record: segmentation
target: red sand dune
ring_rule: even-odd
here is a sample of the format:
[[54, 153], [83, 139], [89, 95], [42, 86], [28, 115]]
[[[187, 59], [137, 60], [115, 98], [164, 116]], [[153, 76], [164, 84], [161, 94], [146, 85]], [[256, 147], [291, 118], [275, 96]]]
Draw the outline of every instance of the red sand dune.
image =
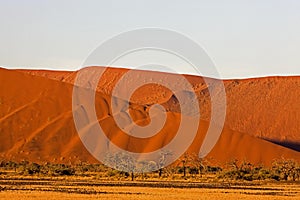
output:
[[[76, 72], [60, 72], [17, 70], [0, 69], [0, 80], [1, 84], [0, 91], [0, 156], [6, 159], [22, 160], [24, 159], [39, 162], [47, 161], [56, 162], [77, 162], [81, 160], [96, 161], [86, 150], [79, 138], [74, 125], [72, 111], [72, 91]], [[226, 125], [219, 140], [214, 148], [208, 156], [218, 163], [223, 164], [233, 159], [245, 160], [255, 163], [270, 164], [273, 159], [281, 157], [299, 159], [300, 153], [261, 139], [265, 138], [280, 142], [284, 141], [296, 143], [300, 142], [299, 130], [299, 105], [297, 101], [300, 79], [296, 77], [275, 78], [225, 81], [225, 86], [227, 94], [227, 106]], [[96, 96], [96, 108], [102, 111], [98, 115], [100, 125], [110, 134], [109, 136], [114, 143], [125, 149], [138, 152], [147, 152], [161, 147], [170, 141], [176, 132], [176, 128], [179, 123], [181, 114], [176, 101], [169, 90], [157, 85], [147, 85], [136, 91], [131, 99], [130, 112], [135, 121], [139, 120], [141, 124], [147, 124], [149, 120], [146, 107], [158, 102], [164, 105], [168, 110], [167, 114], [168, 118], [166, 125], [157, 135], [148, 139], [141, 139], [133, 138], [123, 133], [115, 124], [110, 114], [110, 98], [111, 92], [116, 82], [127, 70], [123, 69], [108, 69], [99, 83]], [[198, 152], [207, 129], [210, 112], [209, 94], [206, 85], [201, 77], [187, 76], [198, 96], [200, 104], [202, 120], [196, 137], [189, 151]]]
[[[299, 132], [300, 128], [300, 105], [298, 99], [300, 95], [300, 77], [267, 77], [263, 78], [256, 78], [236, 80], [224, 80], [227, 100], [226, 126], [233, 130], [245, 133], [260, 138], [300, 151], [300, 136]], [[151, 91], [149, 88], [144, 88], [139, 91], [140, 96], [135, 96], [131, 99], [139, 104], [146, 100], [141, 97], [147, 96], [149, 104], [156, 103], [168, 102], [168, 107], [174, 111], [179, 111], [178, 105], [174, 105], [171, 100], [172, 93], [168, 92], [163, 92], [157, 87]], [[208, 121], [210, 117], [210, 97], [204, 81], [200, 77], [190, 76], [185, 76], [193, 85], [197, 93], [201, 107], [201, 118]], [[99, 83], [98, 91], [108, 94], [110, 94], [113, 87], [116, 82], [123, 74], [127, 72], [127, 69], [118, 69], [112, 68], [107, 70], [103, 78]], [[60, 72], [24, 70], [22, 71], [34, 75], [42, 76], [57, 80], [61, 80], [69, 83], [73, 83], [76, 76], [75, 72]], [[158, 96], [158, 90], [160, 94], [166, 94], [163, 96]], [[148, 91], [146, 95], [141, 91]]]

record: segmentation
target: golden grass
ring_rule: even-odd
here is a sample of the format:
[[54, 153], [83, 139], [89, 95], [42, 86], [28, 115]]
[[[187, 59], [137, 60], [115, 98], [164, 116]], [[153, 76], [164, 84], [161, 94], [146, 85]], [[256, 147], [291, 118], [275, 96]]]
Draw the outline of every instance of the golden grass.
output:
[[0, 200], [33, 200], [37, 199], [44, 200], [55, 200], [60, 199], [65, 200], [82, 199], [86, 200], [93, 199], [105, 199], [109, 200], [118, 199], [157, 200], [185, 199], [189, 200], [204, 199], [220, 199], [224, 200], [235, 199], [255, 200], [300, 199], [300, 186], [299, 182], [259, 182], [248, 184], [246, 182], [232, 183], [228, 185], [222, 183], [202, 184], [198, 182], [200, 188], [187, 188], [191, 182], [171, 182], [165, 181], [149, 182], [138, 181], [134, 182], [126, 181], [113, 181], [97, 180], [82, 178], [67, 178], [41, 179], [37, 177], [28, 179], [15, 178], [11, 179], [2, 177], [0, 180]]
[[292, 194], [295, 196], [282, 196], [285, 195], [293, 195], [287, 193], [284, 191], [277, 194], [271, 195], [272, 191], [265, 190], [263, 191], [257, 190], [259, 191], [232, 189], [210, 189], [194, 188], [190, 189], [186, 188], [182, 189], [176, 188], [162, 188], [128, 187], [103, 187], [93, 188], [104, 193], [98, 194], [80, 194], [68, 193], [52, 192], [30, 191], [8, 191], [0, 192], [0, 199], [7, 200], [7, 199], [24, 200], [38, 199], [43, 200], [55, 200], [60, 199], [64, 200], [81, 199], [89, 200], [90, 199], [105, 199], [109, 200], [116, 199], [128, 199], [149, 200], [188, 199], [192, 200], [195, 199], [207, 200], [214, 199], [219, 199], [226, 200], [232, 199], [259, 200], [294, 199], [299, 199], [300, 197], [299, 195], [300, 189], [298, 185], [297, 190], [298, 194]]
[[200, 176], [188, 174], [185, 178], [180, 174], [167, 175], [167, 170], [162, 177], [158, 177], [157, 173], [148, 173], [146, 177], [136, 173], [135, 181], [130, 181], [130, 177], [126, 178], [124, 174], [118, 173], [106, 173], [115, 171], [104, 170], [81, 172], [80, 168], [72, 175], [67, 176], [38, 173], [28, 175], [18, 168], [11, 169], [5, 165], [0, 172], [0, 200], [32, 200], [36, 199], [55, 200], [60, 199], [65, 200], [82, 199], [86, 200], [93, 199], [125, 199], [152, 200], [185, 199], [189, 200], [198, 199], [240, 199], [253, 200], [300, 199], [300, 181], [277, 181], [270, 179], [249, 181], [241, 180], [236, 180], [225, 178], [220, 178], [219, 173], [205, 173]]

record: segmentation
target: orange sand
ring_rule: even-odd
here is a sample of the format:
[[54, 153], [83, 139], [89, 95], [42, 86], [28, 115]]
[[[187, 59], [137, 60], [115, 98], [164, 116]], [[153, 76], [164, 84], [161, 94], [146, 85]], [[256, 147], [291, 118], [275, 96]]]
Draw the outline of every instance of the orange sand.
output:
[[[37, 162], [75, 162], [84, 161], [97, 162], [84, 147], [79, 138], [74, 125], [72, 111], [72, 91], [76, 72], [65, 72], [18, 70], [8, 70], [0, 68], [0, 153], [0, 157], [7, 159], [20, 160], [24, 159]], [[263, 138], [281, 142], [291, 142], [296, 143], [300, 142], [299, 130], [300, 106], [298, 102], [300, 81], [299, 77], [274, 77], [268, 78], [224, 81], [227, 95], [227, 106], [226, 125], [217, 144], [208, 156], [216, 163], [223, 164], [232, 159], [246, 160], [255, 163], [269, 164], [276, 158], [286, 157], [300, 160], [300, 153], [264, 140]], [[110, 114], [110, 96], [113, 88], [117, 81], [127, 70], [123, 69], [107, 69], [98, 85], [96, 99], [96, 106], [99, 122], [105, 132], [110, 132], [109, 136], [113, 142], [122, 148], [137, 152], [147, 152], [160, 148], [173, 138], [180, 121], [180, 110], [177, 102], [170, 91], [163, 87], [156, 85], [147, 85], [137, 90], [131, 98], [130, 113], [135, 121], [146, 125], [149, 121], [147, 110], [153, 103], [159, 103], [165, 106], [168, 116], [166, 126], [156, 135], [148, 139], [136, 139], [125, 134], [116, 126]], [[195, 139], [189, 151], [198, 152], [208, 127], [210, 114], [210, 98], [207, 87], [202, 78], [193, 76], [186, 76], [191, 83], [199, 99], [202, 119]], [[145, 73], [158, 73], [156, 72], [141, 72]], [[138, 145], [133, 145], [138, 141]]]

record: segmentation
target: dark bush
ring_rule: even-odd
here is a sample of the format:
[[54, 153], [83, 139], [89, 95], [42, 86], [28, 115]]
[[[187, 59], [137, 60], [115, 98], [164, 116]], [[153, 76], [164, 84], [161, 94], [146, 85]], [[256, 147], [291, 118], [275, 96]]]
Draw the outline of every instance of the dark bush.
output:
[[199, 172], [198, 168], [194, 167], [189, 167], [188, 170], [189, 173], [194, 175], [195, 174], [199, 174]]
[[26, 170], [27, 174], [31, 175], [35, 174], [40, 173], [41, 166], [40, 165], [36, 163], [33, 163], [31, 164], [27, 166], [26, 166], [25, 170], [26, 168], [25, 172]]
[[206, 170], [208, 171], [206, 172], [213, 172], [214, 173], [222, 171], [222, 168], [214, 166], [207, 166]]

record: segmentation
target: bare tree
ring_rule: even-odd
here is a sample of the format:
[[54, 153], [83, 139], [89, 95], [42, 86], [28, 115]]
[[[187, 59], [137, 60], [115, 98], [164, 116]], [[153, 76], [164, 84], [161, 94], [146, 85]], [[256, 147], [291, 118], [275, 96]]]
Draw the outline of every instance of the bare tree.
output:
[[192, 155], [186, 152], [187, 153], [185, 153], [181, 156], [179, 160], [182, 165], [183, 173], [183, 177], [186, 177], [186, 172], [187, 166], [191, 165], [192, 163], [193, 158]]
[[158, 163], [158, 167], [159, 177], [161, 177], [163, 172], [163, 169], [165, 166], [167, 159], [168, 156], [172, 156], [172, 152], [170, 151], [161, 151], [160, 154], [159, 162]]
[[193, 153], [189, 156], [191, 156], [191, 165], [195, 167], [196, 168], [197, 168], [199, 176], [201, 176], [205, 169], [204, 161], [202, 157], [201, 159], [196, 153]]
[[157, 167], [157, 163], [154, 161], [148, 161], [144, 160], [146, 161], [140, 161], [137, 163], [136, 170], [137, 172], [142, 174], [142, 179], [144, 179], [145, 173], [146, 172], [148, 172], [155, 171]]
[[274, 172], [279, 175], [281, 179], [285, 180], [289, 180], [290, 178], [293, 182], [294, 181], [297, 179], [298, 173], [297, 164], [294, 160], [286, 159], [280, 159], [282, 160], [278, 160], [274, 162], [273, 163], [273, 167], [272, 167]]
[[105, 163], [114, 168], [120, 171], [127, 172], [131, 174], [131, 179], [133, 182], [134, 178], [134, 173], [136, 169], [136, 160], [130, 155], [126, 153], [122, 152], [118, 152], [114, 154], [112, 154], [110, 153], [106, 155], [105, 162]]

